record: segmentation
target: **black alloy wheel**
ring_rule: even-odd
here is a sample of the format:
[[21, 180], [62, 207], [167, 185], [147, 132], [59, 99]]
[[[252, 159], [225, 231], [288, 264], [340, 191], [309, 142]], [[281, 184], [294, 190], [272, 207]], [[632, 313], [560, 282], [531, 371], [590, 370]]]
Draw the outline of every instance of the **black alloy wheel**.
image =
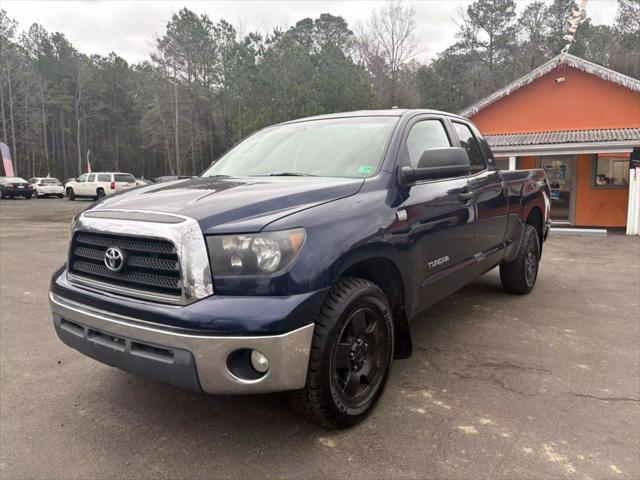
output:
[[537, 276], [538, 266], [538, 261], [537, 246], [535, 242], [531, 241], [530, 240], [527, 250], [525, 258], [525, 277], [528, 287], [533, 288]]
[[388, 332], [381, 312], [373, 305], [364, 304], [351, 313], [344, 324], [333, 353], [333, 385], [342, 402], [351, 409], [358, 410], [369, 402], [379, 387], [387, 367], [389, 351]]
[[540, 256], [540, 247], [539, 232], [531, 225], [525, 225], [525, 228], [517, 255], [513, 260], [507, 263], [500, 265], [500, 277], [504, 290], [510, 293], [521, 294], [527, 294], [533, 289], [536, 283], [539, 268]]
[[392, 364], [394, 340], [394, 327], [392, 310], [384, 293], [377, 285], [365, 279], [353, 277], [343, 277], [336, 282], [329, 292], [316, 320], [310, 354], [305, 388], [290, 393], [291, 402], [295, 410], [317, 423], [330, 428], [346, 428], [362, 421], [371, 411], [382, 394]]

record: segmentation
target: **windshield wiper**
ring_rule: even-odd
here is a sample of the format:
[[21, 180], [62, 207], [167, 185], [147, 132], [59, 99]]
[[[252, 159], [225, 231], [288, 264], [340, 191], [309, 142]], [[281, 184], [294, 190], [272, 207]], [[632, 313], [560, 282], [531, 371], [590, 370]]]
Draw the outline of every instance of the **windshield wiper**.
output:
[[254, 176], [317, 176], [312, 174], [293, 172], [271, 172], [273, 173], [265, 174], [260, 174]]

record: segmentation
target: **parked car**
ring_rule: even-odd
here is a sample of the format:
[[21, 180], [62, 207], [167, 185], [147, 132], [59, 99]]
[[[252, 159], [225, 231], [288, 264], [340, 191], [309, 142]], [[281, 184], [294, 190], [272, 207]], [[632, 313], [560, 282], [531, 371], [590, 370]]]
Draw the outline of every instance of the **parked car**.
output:
[[33, 195], [33, 189], [30, 183], [19, 177], [2, 177], [0, 180], [0, 198], [7, 198], [22, 197], [27, 199], [31, 199]]
[[140, 188], [106, 200], [75, 217], [67, 262], [53, 275], [50, 296], [55, 328], [62, 342], [97, 360], [136, 374], [213, 395], [290, 391], [294, 408], [327, 427], [344, 428], [363, 420], [382, 393], [393, 359], [410, 357], [412, 349], [410, 322], [419, 313], [498, 265], [504, 290], [525, 295], [535, 287], [543, 244], [549, 229], [550, 189], [543, 170], [500, 171], [489, 146], [475, 126], [465, 118], [432, 110], [395, 110], [342, 113], [289, 122], [264, 129], [241, 142], [195, 180]]
[[64, 187], [66, 196], [70, 200], [74, 200], [77, 198], [92, 198], [95, 200], [131, 188], [138, 187], [134, 176], [128, 173], [112, 172], [97, 172], [95, 173], [87, 173], [82, 175], [76, 179], [67, 182]]
[[57, 178], [43, 177], [35, 177], [30, 179], [29, 180], [33, 189], [33, 197], [45, 197], [53, 195], [63, 199], [64, 195], [64, 186]]
[[138, 179], [136, 179], [136, 185], [139, 186], [146, 186], [151, 185], [155, 182], [153, 180], [140, 178]]

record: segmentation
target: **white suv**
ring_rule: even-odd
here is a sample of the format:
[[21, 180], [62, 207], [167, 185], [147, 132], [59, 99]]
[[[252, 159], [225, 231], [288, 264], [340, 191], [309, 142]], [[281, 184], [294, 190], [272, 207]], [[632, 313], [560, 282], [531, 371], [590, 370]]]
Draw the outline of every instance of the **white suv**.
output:
[[137, 187], [136, 181], [133, 175], [127, 173], [111, 172], [97, 172], [95, 173], [87, 173], [82, 175], [75, 180], [69, 181], [65, 184], [65, 193], [70, 201], [79, 198], [92, 198], [96, 200], [105, 196], [108, 196], [126, 189]]

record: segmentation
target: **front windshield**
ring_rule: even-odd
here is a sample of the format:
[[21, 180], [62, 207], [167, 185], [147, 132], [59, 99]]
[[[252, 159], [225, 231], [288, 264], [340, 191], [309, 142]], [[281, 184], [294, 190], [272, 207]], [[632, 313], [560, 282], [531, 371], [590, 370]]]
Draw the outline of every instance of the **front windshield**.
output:
[[399, 117], [361, 117], [315, 120], [277, 126], [263, 130], [251, 136], [227, 153], [206, 171], [202, 176], [249, 176], [290, 175], [359, 178], [369, 177], [376, 173]]

